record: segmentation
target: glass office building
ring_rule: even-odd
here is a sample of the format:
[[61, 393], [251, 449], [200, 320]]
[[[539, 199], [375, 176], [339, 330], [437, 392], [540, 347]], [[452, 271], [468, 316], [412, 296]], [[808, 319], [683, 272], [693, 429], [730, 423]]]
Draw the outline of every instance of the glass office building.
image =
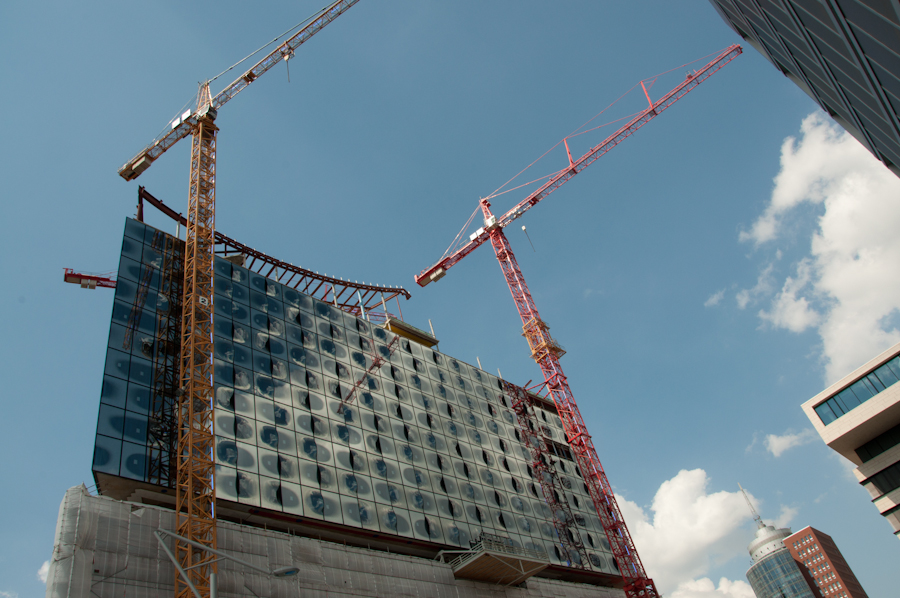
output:
[[816, 594], [811, 590], [796, 562], [787, 549], [782, 549], [768, 556], [754, 565], [747, 573], [748, 580], [757, 598], [816, 598]]
[[891, 525], [894, 534], [900, 538], [900, 431], [900, 343], [876, 356], [802, 405], [803, 410], [822, 439], [830, 448], [855, 465], [854, 474], [861, 485], [869, 492], [872, 503]]
[[757, 530], [754, 539], [748, 548], [753, 564], [746, 574], [748, 580], [757, 598], [817, 598], [819, 594], [810, 583], [811, 579], [806, 578], [801, 567], [783, 541], [792, 535], [788, 528], [777, 529], [771, 525], [766, 525], [757, 517]]
[[709, 0], [727, 24], [805, 92], [892, 171], [900, 177], [900, 43], [900, 6], [893, 0]]
[[[466, 547], [483, 532], [507, 538], [514, 546], [546, 552], [552, 564], [566, 567], [574, 556], [564, 554], [502, 382], [495, 376], [402, 336], [388, 361], [365, 377], [377, 353], [387, 356], [393, 333], [217, 256], [214, 281], [216, 490], [220, 513], [276, 526], [311, 525], [320, 530], [344, 530], [360, 544], [378, 538], [431, 549]], [[171, 369], [174, 297], [171, 285], [179, 276], [181, 242], [130, 218], [126, 224], [99, 411], [93, 471], [100, 492], [118, 499], [171, 495], [174, 476], [168, 472], [174, 429], [171, 425], [174, 391], [166, 372]], [[554, 458], [590, 562], [583, 564], [586, 570], [621, 580], [604, 531], [567, 444], [553, 405], [536, 398], [535, 422], [556, 454]]]

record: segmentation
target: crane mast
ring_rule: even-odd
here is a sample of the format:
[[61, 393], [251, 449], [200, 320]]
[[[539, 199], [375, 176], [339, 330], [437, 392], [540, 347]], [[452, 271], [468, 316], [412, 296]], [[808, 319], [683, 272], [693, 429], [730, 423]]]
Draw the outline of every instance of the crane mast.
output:
[[[740, 46], [732, 44], [699, 70], [687, 74], [686, 79], [654, 103], [644, 87], [649, 105], [604, 141], [574, 161], [566, 143], [569, 164], [536, 190], [499, 218], [492, 213], [489, 199], [481, 199], [480, 205], [485, 225], [471, 235], [468, 242], [416, 276], [415, 281], [422, 287], [445, 276], [447, 270], [484, 243], [490, 241], [516, 306], [533, 359], [541, 369], [547, 394], [551, 396], [556, 407], [573, 454], [605, 531], [624, 582], [624, 589], [628, 598], [658, 598], [659, 594], [652, 579], [647, 576], [601, 463], [559, 360], [565, 352], [549, 333], [549, 327], [541, 318], [503, 228], [521, 216], [585, 168], [597, 160], [743, 52]], [[560, 542], [581, 555], [584, 550], [575, 542], [570, 542], [569, 531], [558, 528]], [[540, 453], [540, 444], [532, 448]], [[517, 413], [525, 408], [517, 406]]]
[[[541, 318], [508, 240], [500, 226], [495, 224], [487, 232], [496, 256], [517, 308], [523, 327], [523, 333], [531, 350], [531, 356], [542, 371], [546, 390], [555, 404], [576, 463], [587, 486], [625, 584], [626, 595], [632, 598], [655, 598], [659, 596], [652, 580], [646, 574], [587, 429], [560, 363], [560, 358], [565, 352], [549, 333], [549, 327]], [[480, 205], [486, 222], [495, 221], [488, 200], [482, 199]]]
[[[213, 369], [212, 357], [213, 267], [215, 219], [216, 136], [218, 129], [214, 123], [215, 115], [207, 83], [201, 86], [198, 98], [198, 123], [192, 136], [188, 207], [185, 245], [181, 351], [181, 395], [177, 411], [178, 447], [176, 473], [176, 534], [216, 550], [216, 522], [214, 470]], [[176, 575], [175, 598], [189, 598], [192, 594], [188, 579], [202, 596], [208, 596], [216, 571], [215, 554], [186, 543], [177, 543], [176, 555], [187, 575], [187, 581]]]

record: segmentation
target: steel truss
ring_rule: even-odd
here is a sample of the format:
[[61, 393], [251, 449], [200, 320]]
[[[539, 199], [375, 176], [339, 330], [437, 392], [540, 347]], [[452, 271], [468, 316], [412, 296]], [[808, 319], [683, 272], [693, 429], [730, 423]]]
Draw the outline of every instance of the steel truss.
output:
[[162, 256], [159, 296], [161, 300], [157, 306], [157, 321], [156, 338], [153, 353], [153, 364], [154, 378], [151, 399], [148, 432], [149, 448], [148, 471], [148, 482], [171, 488], [176, 484], [177, 424], [177, 397], [180, 386], [181, 350], [181, 329], [184, 259], [184, 242], [167, 235], [162, 235], [165, 241], [161, 250]]
[[541, 318], [507, 239], [490, 210], [490, 202], [483, 198], [480, 203], [486, 222], [495, 222], [494, 226], [486, 229], [523, 324], [523, 334], [530, 345], [532, 357], [541, 369], [544, 377], [547, 393], [552, 397], [563, 425], [566, 436], [606, 534], [621, 574], [624, 578], [626, 595], [630, 598], [659, 598], [654, 583], [646, 574], [611, 488], [558, 359], [565, 352], [549, 333], [549, 327]]
[[[189, 201], [185, 250], [184, 285], [183, 290], [181, 394], [178, 406], [178, 458], [176, 496], [177, 534], [212, 549], [216, 549], [216, 525], [214, 473], [213, 369], [212, 356], [213, 271], [215, 212], [216, 127], [213, 122], [215, 111], [209, 111], [198, 123], [192, 139]], [[216, 573], [216, 565], [209, 552], [185, 543], [178, 543], [176, 551], [178, 560], [203, 598], [210, 596], [210, 575]], [[175, 584], [175, 598], [189, 598], [192, 594], [192, 589], [176, 575]], [[199, 97], [209, 107], [209, 92], [206, 84]]]
[[504, 390], [510, 397], [513, 409], [517, 417], [518, 425], [531, 456], [532, 467], [540, 484], [544, 498], [551, 511], [559, 542], [563, 549], [563, 554], [573, 567], [584, 568], [589, 561], [580, 533], [575, 528], [576, 523], [566, 493], [547, 444], [535, 425], [532, 405], [526, 390], [503, 380]]
[[[381, 321], [385, 320], [385, 311], [372, 311], [392, 300], [401, 296], [408, 301], [411, 295], [407, 290], [401, 287], [360, 283], [329, 276], [303, 268], [265, 254], [225, 235], [215, 231], [215, 254], [223, 256], [236, 255], [244, 256], [246, 267], [250, 270], [323, 301], [334, 305], [345, 312], [362, 317], [363, 313], [371, 320]], [[169, 218], [186, 226], [187, 220], [180, 214], [151, 194], [143, 187], [139, 187], [138, 196], [138, 214], [141, 215], [144, 201], [152, 205]]]

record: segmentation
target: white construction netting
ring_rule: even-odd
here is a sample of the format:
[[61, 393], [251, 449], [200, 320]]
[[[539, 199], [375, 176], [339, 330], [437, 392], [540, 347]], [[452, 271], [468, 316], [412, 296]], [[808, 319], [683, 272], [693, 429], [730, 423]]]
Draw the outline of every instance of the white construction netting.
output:
[[[218, 563], [218, 591], [221, 598], [251, 597], [276, 598], [347, 598], [383, 596], [394, 598], [514, 598], [622, 598], [623, 592], [608, 588], [536, 578], [529, 580], [526, 588], [508, 588], [455, 579], [449, 565], [425, 559], [353, 547], [221, 521], [218, 525], [218, 549], [268, 570], [289, 566], [299, 567], [300, 572], [292, 577], [280, 578], [264, 575], [228, 559]], [[153, 533], [158, 529], [173, 530], [175, 525], [174, 511], [90, 495], [83, 485], [68, 490], [61, 505], [47, 583], [47, 598], [152, 598], [173, 596], [175, 570]]]

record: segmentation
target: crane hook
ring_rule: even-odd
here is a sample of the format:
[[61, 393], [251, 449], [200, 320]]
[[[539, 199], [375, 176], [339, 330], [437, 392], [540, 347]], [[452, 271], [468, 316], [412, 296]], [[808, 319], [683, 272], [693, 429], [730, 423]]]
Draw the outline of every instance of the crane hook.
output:
[[533, 251], [536, 252], [536, 251], [530, 237], [527, 232], [525, 224], [524, 226], [523, 224], [522, 229], [528, 239], [530, 244], [531, 244]]

